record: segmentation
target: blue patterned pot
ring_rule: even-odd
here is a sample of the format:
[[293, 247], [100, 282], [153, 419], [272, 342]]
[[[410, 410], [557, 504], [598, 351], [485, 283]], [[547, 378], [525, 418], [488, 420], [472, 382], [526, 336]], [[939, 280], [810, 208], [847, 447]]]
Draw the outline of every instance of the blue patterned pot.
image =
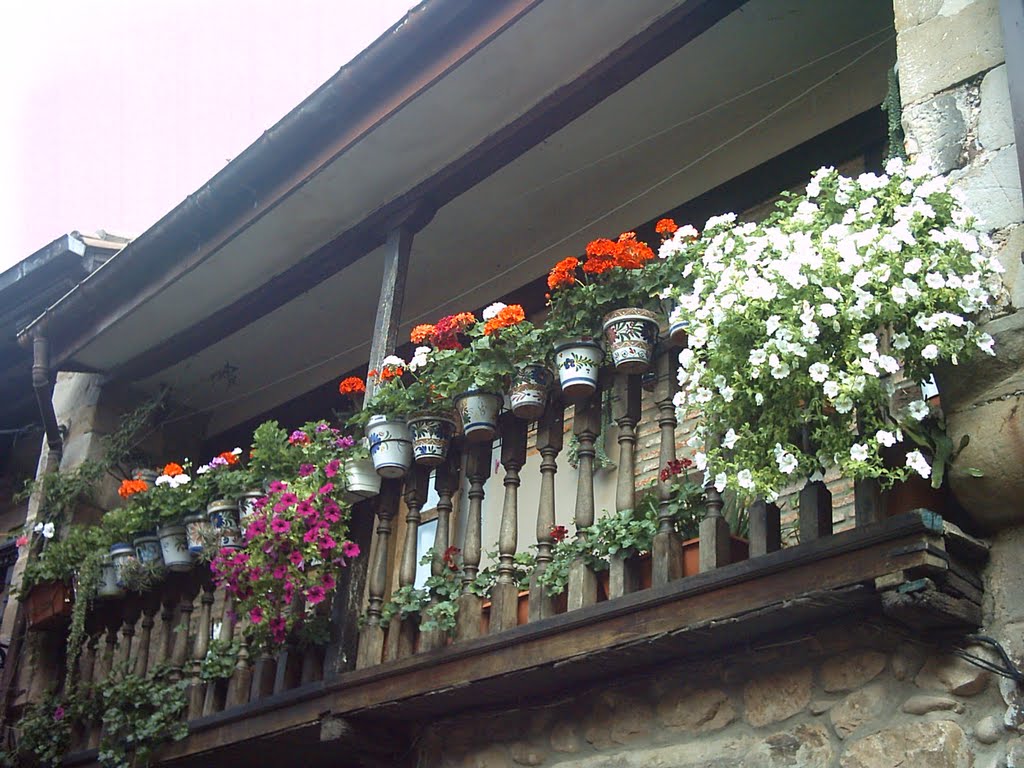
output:
[[162, 567], [164, 564], [160, 540], [155, 534], [150, 533], [138, 536], [134, 538], [133, 543], [135, 549], [136, 557], [142, 565], [156, 564]]
[[118, 574], [109, 554], [105, 554], [102, 558], [102, 563], [99, 582], [97, 586], [97, 598], [103, 599], [116, 598], [125, 595], [125, 590], [118, 583]]
[[616, 370], [621, 373], [632, 374], [641, 374], [647, 371], [650, 367], [658, 335], [658, 319], [656, 314], [648, 310], [633, 308], [614, 310], [605, 316], [603, 326], [609, 350]]
[[504, 402], [504, 398], [497, 394], [473, 390], [462, 393], [454, 398], [455, 406], [461, 420], [462, 431], [467, 441], [473, 443], [490, 441], [494, 439], [498, 433], [497, 422], [499, 413]]
[[171, 525], [162, 527], [157, 532], [160, 541], [161, 551], [165, 565], [172, 571], [179, 572], [185, 572], [191, 570], [193, 563], [193, 557], [188, 545], [185, 525]]
[[188, 549], [193, 555], [198, 555], [204, 551], [205, 542], [209, 540], [212, 529], [212, 525], [209, 519], [205, 513], [196, 513], [185, 516], [183, 521], [185, 529]]
[[530, 421], [538, 419], [543, 415], [549, 391], [554, 377], [551, 371], [545, 366], [530, 364], [518, 368], [514, 377], [510, 394], [510, 405], [513, 415], [519, 418]]
[[116, 586], [122, 590], [126, 588], [126, 582], [124, 576], [124, 570], [131, 562], [136, 560], [135, 548], [130, 544], [122, 542], [110, 545], [110, 557]]
[[411, 434], [407, 424], [403, 421], [392, 420], [382, 415], [377, 415], [370, 418], [367, 430], [367, 437], [369, 442], [371, 458], [378, 474], [384, 478], [395, 479], [404, 477], [411, 466], [413, 459]]
[[423, 416], [408, 420], [408, 424], [412, 437], [412, 450], [415, 463], [422, 466], [433, 467], [442, 464], [447, 456], [451, 440], [455, 432], [455, 421], [444, 417], [430, 416]]
[[239, 505], [238, 501], [222, 500], [216, 500], [209, 503], [207, 507], [207, 515], [218, 535], [218, 541], [220, 548], [235, 549], [240, 549], [244, 543], [242, 538], [239, 517]]
[[604, 358], [604, 352], [596, 341], [586, 339], [561, 342], [555, 345], [555, 361], [563, 394], [570, 401], [585, 399], [595, 392], [597, 387], [599, 367]]

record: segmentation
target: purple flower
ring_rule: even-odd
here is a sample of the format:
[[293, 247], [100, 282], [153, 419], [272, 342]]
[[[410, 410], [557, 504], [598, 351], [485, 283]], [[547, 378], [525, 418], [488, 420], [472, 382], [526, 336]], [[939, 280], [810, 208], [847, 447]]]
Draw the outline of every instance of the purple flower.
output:
[[262, 623], [264, 616], [263, 610], [260, 606], [256, 606], [250, 610], [249, 616], [250, 620], [253, 624], [258, 624]]
[[292, 564], [297, 567], [301, 567], [304, 561], [301, 552], [297, 551], [294, 551], [290, 554], [289, 559]]
[[285, 491], [288, 486], [287, 482], [276, 480], [271, 482], [269, 486], [270, 493], [281, 493]]
[[326, 432], [330, 429], [328, 424], [321, 422], [316, 426], [315, 431], [318, 433]]
[[272, 572], [272, 578], [279, 580], [284, 579], [287, 573], [287, 566], [283, 565], [278, 565]]
[[354, 446], [355, 442], [354, 437], [345, 435], [347, 436], [336, 439], [334, 445], [339, 448], [350, 448]]
[[53, 717], [53, 721], [60, 721], [64, 718], [65, 710], [63, 706], [59, 706], [54, 710]]
[[326, 592], [322, 586], [311, 586], [306, 593], [306, 597], [309, 604], [315, 605], [323, 601], [326, 596]]
[[312, 474], [316, 471], [316, 467], [313, 464], [305, 463], [300, 465], [299, 472], [299, 476], [304, 478]]
[[209, 466], [212, 468], [220, 466], [228, 466], [228, 461], [224, 458], [220, 456], [216, 456], [209, 462]]
[[334, 489], [334, 483], [329, 482], [320, 487], [318, 491], [318, 495], [323, 495], [331, 493]]
[[292, 444], [308, 444], [310, 440], [309, 436], [301, 430], [294, 430], [289, 437], [289, 442]]
[[293, 493], [282, 493], [279, 499], [279, 503], [285, 505], [286, 508], [294, 504], [298, 501], [298, 497]]
[[329, 461], [325, 468], [325, 475], [329, 478], [335, 477], [341, 464], [340, 460], [334, 459]]
[[279, 517], [275, 517], [271, 522], [270, 526], [272, 531], [277, 534], [284, 534], [289, 532], [291, 528], [291, 523], [283, 518]]
[[345, 557], [354, 558], [360, 554], [360, 548], [358, 544], [350, 541], [346, 541], [341, 545], [342, 553]]

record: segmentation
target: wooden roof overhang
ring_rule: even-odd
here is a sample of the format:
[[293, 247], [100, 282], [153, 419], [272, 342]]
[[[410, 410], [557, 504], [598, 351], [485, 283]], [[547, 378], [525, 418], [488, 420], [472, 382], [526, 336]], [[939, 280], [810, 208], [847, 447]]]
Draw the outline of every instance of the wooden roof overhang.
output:
[[[850, 621], [872, 617], [926, 632], [933, 641], [945, 630], [961, 633], [981, 625], [979, 568], [987, 555], [987, 547], [930, 512], [920, 510], [857, 528], [489, 636], [360, 670], [191, 722], [190, 737], [161, 751], [161, 764], [207, 765], [215, 752], [218, 766], [249, 766], [253, 757], [283, 751], [307, 765], [345, 765], [344, 750], [329, 742], [356, 734], [387, 734], [387, 739], [346, 745], [353, 759], [394, 766], [414, 726], [464, 712], [525, 706], [581, 691], [585, 685], [648, 669], [667, 662], [712, 660], [797, 627], [802, 631], [839, 619]], [[95, 754], [82, 753], [69, 759], [69, 765], [90, 765]]]

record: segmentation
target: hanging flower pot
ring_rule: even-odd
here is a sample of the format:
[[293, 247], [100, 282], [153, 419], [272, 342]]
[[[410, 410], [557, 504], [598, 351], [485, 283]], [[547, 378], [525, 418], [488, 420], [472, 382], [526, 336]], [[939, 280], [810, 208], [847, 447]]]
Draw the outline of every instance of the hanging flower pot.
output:
[[73, 591], [64, 581], [48, 581], [35, 584], [28, 593], [25, 603], [28, 617], [28, 629], [35, 631], [48, 630], [65, 626], [70, 621], [73, 602]]
[[656, 314], [648, 310], [636, 308], [628, 308], [613, 311], [604, 317], [603, 328], [614, 366], [619, 373], [640, 374], [650, 369], [658, 334], [658, 320]]
[[665, 315], [668, 319], [668, 339], [671, 344], [675, 346], [687, 346], [689, 322], [682, 318], [678, 311], [679, 306], [675, 299], [671, 298], [662, 299], [661, 303]]
[[207, 516], [211, 524], [218, 534], [218, 541], [220, 548], [239, 549], [243, 546], [243, 540], [241, 535], [239, 517], [239, 502], [221, 499], [210, 502], [207, 507]]
[[408, 420], [408, 424], [412, 437], [412, 447], [414, 460], [418, 465], [432, 467], [440, 465], [446, 458], [452, 437], [455, 431], [455, 422], [445, 417], [423, 416]]
[[242, 493], [239, 497], [238, 503], [239, 525], [239, 530], [244, 537], [247, 521], [256, 513], [256, 502], [267, 495], [261, 490], [251, 490]]
[[403, 477], [411, 467], [413, 458], [411, 434], [407, 424], [401, 421], [391, 420], [386, 416], [378, 415], [370, 418], [367, 430], [367, 435], [370, 445], [371, 458], [375, 469], [381, 477], [391, 479]]
[[182, 572], [191, 570], [193, 561], [188, 545], [186, 531], [184, 525], [172, 525], [159, 528], [157, 534], [159, 538], [162, 556], [165, 564], [170, 571]]
[[380, 491], [381, 477], [375, 470], [372, 460], [368, 459], [347, 459], [344, 465], [344, 472], [346, 485], [345, 492], [345, 498], [351, 503], [356, 503], [365, 499], [372, 498], [378, 495]]
[[142, 534], [132, 539], [136, 557], [142, 566], [147, 566], [153, 564], [160, 567], [164, 565], [162, 550], [159, 537], [152, 533]]
[[125, 593], [124, 589], [118, 584], [118, 575], [110, 555], [108, 554], [103, 556], [103, 562], [101, 566], [100, 578], [97, 588], [97, 597], [103, 599], [122, 597]]
[[505, 399], [500, 395], [493, 393], [472, 390], [457, 395], [454, 399], [456, 409], [460, 415], [462, 431], [467, 441], [471, 443], [484, 442], [494, 439], [498, 433], [497, 425], [498, 415]]
[[555, 361], [563, 394], [570, 400], [581, 400], [596, 392], [599, 367], [604, 357], [603, 351], [598, 343], [590, 339], [564, 341], [555, 345]]
[[115, 582], [118, 588], [122, 589], [126, 589], [125, 569], [131, 562], [137, 560], [134, 546], [127, 543], [115, 543], [110, 546], [110, 557], [115, 576]]
[[205, 543], [209, 539], [212, 532], [212, 525], [205, 513], [197, 513], [185, 516], [183, 521], [185, 529], [188, 549], [193, 555], [197, 555], [203, 552]]
[[553, 382], [553, 374], [546, 366], [530, 364], [519, 367], [513, 379], [510, 396], [511, 410], [516, 417], [529, 421], [538, 419], [543, 414], [550, 388]]

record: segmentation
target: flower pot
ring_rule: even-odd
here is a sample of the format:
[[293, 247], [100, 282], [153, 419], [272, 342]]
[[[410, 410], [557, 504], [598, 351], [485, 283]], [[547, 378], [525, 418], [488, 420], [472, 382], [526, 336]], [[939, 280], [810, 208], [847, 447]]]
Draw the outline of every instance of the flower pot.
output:
[[27, 596], [25, 602], [27, 615], [28, 629], [34, 631], [42, 631], [60, 628], [64, 626], [70, 621], [73, 603], [72, 590], [66, 583], [59, 581], [52, 581], [39, 583], [33, 586]]
[[627, 308], [613, 311], [604, 317], [603, 328], [613, 364], [618, 372], [629, 374], [641, 374], [650, 368], [658, 335], [658, 319], [656, 314], [648, 310], [636, 308]]
[[[682, 541], [683, 553], [683, 576], [696, 575], [700, 570], [699, 537]], [[749, 543], [744, 539], [734, 536], [730, 536], [730, 562], [737, 562], [749, 559]]]
[[134, 546], [127, 543], [115, 543], [110, 546], [110, 556], [115, 578], [116, 585], [122, 590], [126, 588], [126, 582], [124, 576], [124, 569], [130, 563], [137, 560]]
[[376, 471], [371, 459], [349, 459], [344, 463], [345, 487], [345, 498], [351, 503], [356, 503], [365, 499], [372, 498], [379, 494], [381, 481], [381, 477]]
[[97, 589], [97, 598], [102, 599], [110, 599], [123, 596], [125, 593], [124, 589], [118, 584], [118, 575], [110, 555], [103, 556], [103, 563], [101, 567], [100, 577]]
[[418, 465], [432, 467], [440, 465], [446, 458], [455, 429], [455, 422], [448, 418], [433, 416], [423, 416], [408, 420], [408, 425], [412, 438], [412, 449], [414, 460]]
[[494, 439], [498, 434], [497, 425], [498, 415], [503, 404], [503, 397], [497, 394], [478, 391], [467, 391], [455, 397], [455, 406], [460, 416], [462, 431], [467, 441], [471, 443], [485, 442]]
[[183, 525], [170, 525], [159, 528], [157, 533], [160, 543], [161, 551], [164, 562], [170, 571], [182, 572], [191, 570], [193, 561], [192, 554], [189, 549], [187, 539], [186, 530]]
[[555, 345], [555, 361], [563, 394], [570, 400], [581, 400], [596, 392], [599, 367], [605, 355], [598, 342], [588, 339], [561, 342]]
[[267, 495], [261, 490], [251, 490], [243, 493], [239, 496], [238, 502], [239, 526], [240, 532], [244, 535], [247, 522], [256, 512], [256, 502]]
[[143, 566], [154, 564], [162, 568], [164, 565], [162, 550], [159, 537], [152, 533], [136, 536], [133, 541], [136, 557]]
[[239, 502], [223, 499], [210, 502], [207, 507], [207, 516], [211, 524], [218, 534], [218, 541], [220, 548], [233, 549], [240, 549], [244, 543], [241, 534], [239, 516]]
[[510, 397], [510, 404], [513, 415], [519, 418], [530, 421], [538, 419], [542, 416], [547, 402], [548, 393], [553, 382], [553, 374], [546, 366], [531, 364], [519, 367], [513, 379]]
[[195, 513], [184, 517], [183, 522], [185, 529], [188, 550], [194, 555], [198, 555], [204, 551], [205, 542], [209, 540], [212, 533], [212, 525], [205, 513]]
[[367, 430], [367, 435], [370, 445], [370, 452], [375, 470], [383, 478], [394, 479], [403, 477], [411, 467], [413, 458], [411, 433], [405, 422], [390, 419], [386, 416], [378, 415], [370, 418]]
[[[897, 482], [882, 492], [882, 509], [885, 516], [890, 517], [918, 509], [925, 509], [948, 517], [955, 505], [948, 485], [945, 481], [938, 489], [932, 487], [930, 479], [922, 477], [915, 472], [902, 482]], [[883, 462], [889, 467], [902, 467], [906, 465], [907, 454], [915, 447], [905, 443], [882, 449]]]

